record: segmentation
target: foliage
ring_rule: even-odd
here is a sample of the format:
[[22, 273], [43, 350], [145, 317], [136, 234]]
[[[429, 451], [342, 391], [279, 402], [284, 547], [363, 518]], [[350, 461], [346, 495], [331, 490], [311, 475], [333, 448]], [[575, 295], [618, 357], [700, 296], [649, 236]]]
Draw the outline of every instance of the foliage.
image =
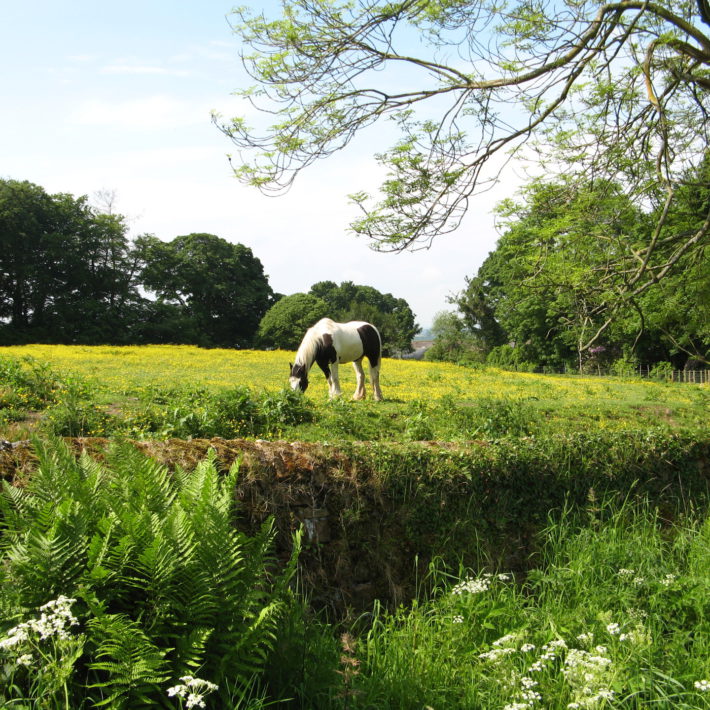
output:
[[333, 317], [327, 303], [313, 294], [296, 293], [281, 298], [267, 311], [260, 323], [257, 338], [260, 346], [293, 350], [297, 349], [307, 329], [314, 325], [320, 319], [326, 317]]
[[460, 572], [453, 577], [433, 566], [429, 583], [434, 589], [433, 595], [390, 613], [376, 605], [370, 630], [348, 638], [348, 653], [355, 665], [347, 690], [341, 682], [341, 698], [324, 707], [357, 708], [485, 707], [526, 708], [645, 707], [708, 708], [707, 619], [710, 591], [705, 574], [709, 563], [707, 547], [708, 521], [702, 514], [667, 529], [652, 509], [641, 507], [602, 508], [608, 517], [596, 526], [580, 526], [571, 516], [550, 524], [545, 534], [546, 548], [539, 566], [519, 585], [508, 572]]
[[[77, 198], [67, 194], [49, 195], [38, 185], [14, 180], [0, 180], [0, 233], [4, 234], [3, 251], [0, 255], [0, 343], [31, 342], [87, 343], [175, 342], [242, 347], [251, 342], [262, 317], [275, 298], [261, 264], [248, 248], [208, 234], [183, 235], [167, 243], [147, 234], [130, 244], [127, 235], [128, 228], [124, 218], [91, 206], [85, 196]], [[140, 291], [153, 291], [158, 300], [148, 300]]]
[[483, 359], [483, 347], [476, 335], [467, 330], [464, 321], [455, 313], [442, 311], [435, 315], [431, 330], [434, 337], [434, 343], [426, 352], [425, 356], [427, 360], [445, 361], [463, 364], [481, 363]]
[[[679, 367], [689, 354], [704, 358], [710, 345], [702, 296], [708, 260], [701, 251], [679, 260], [679, 270], [651, 289], [636, 292], [614, 306], [612, 319], [610, 305], [624, 289], [630, 273], [618, 269], [617, 255], [629, 244], [638, 252], [653, 221], [652, 216], [633, 205], [617, 184], [596, 181], [590, 184], [571, 179], [555, 183], [535, 180], [522, 191], [522, 201], [505, 200], [498, 208], [504, 230], [497, 246], [456, 301], [468, 330], [480, 336], [490, 353], [489, 363], [507, 365], [530, 362], [538, 366], [574, 366], [581, 370], [607, 365], [620, 357], [639, 357], [646, 363], [674, 358]], [[669, 219], [668, 231], [688, 228], [689, 217], [679, 217], [688, 204], [679, 199], [678, 214]], [[664, 260], [670, 256], [659, 247], [658, 257]]]
[[[235, 529], [233, 490], [238, 472], [236, 464], [226, 476], [218, 473], [214, 456], [200, 463], [194, 471], [171, 474], [130, 447], [115, 447], [103, 465], [84, 455], [77, 460], [62, 443], [35, 444], [40, 465], [25, 489], [4, 488], [2, 500], [2, 578], [0, 608], [14, 610], [3, 626], [27, 617], [36, 607], [63, 594], [71, 594], [76, 602], [72, 612], [77, 628], [69, 637], [75, 651], [69, 660], [74, 666], [62, 669], [61, 689], [75, 708], [85, 702], [118, 708], [163, 703], [165, 683], [200, 670], [201, 676], [220, 686], [226, 679], [235, 693], [247, 690], [262, 667], [288, 603], [287, 585], [295, 569], [298, 540], [291, 560], [282, 573], [274, 574], [270, 549], [273, 534], [270, 520], [252, 538]], [[39, 700], [48, 687], [38, 688], [32, 667], [15, 671], [12, 682], [3, 689], [4, 701], [18, 699]], [[26, 650], [6, 641], [0, 651], [11, 658]]]
[[[538, 171], [548, 175], [570, 170], [592, 182], [618, 181], [630, 204], [651, 206], [648, 228], [619, 241], [607, 264], [619, 280], [595, 306], [604, 310], [606, 319], [616, 320], [618, 309], [682, 268], [682, 262], [706, 249], [710, 232], [710, 203], [696, 198], [695, 220], [683, 229], [672, 228], [678, 203], [707, 188], [708, 102], [710, 55], [710, 9], [707, 0], [660, 1], [649, 3], [564, 0], [558, 3], [412, 0], [366, 2], [287, 0], [275, 13], [236, 9], [235, 31], [244, 49], [243, 63], [254, 84], [239, 91], [266, 118], [250, 126], [244, 118], [214, 119], [248, 159], [234, 169], [240, 179], [265, 191], [285, 191], [303, 168], [344, 148], [361, 132], [390, 117], [400, 133], [393, 146], [375, 155], [386, 174], [378, 195], [360, 191], [351, 197], [364, 213], [351, 227], [385, 251], [427, 247], [435, 237], [458, 227], [474, 196], [497, 179], [497, 167], [507, 162], [511, 151], [539, 163]], [[584, 315], [584, 304], [570, 303], [575, 320]]]
[[160, 302], [180, 307], [193, 323], [202, 336], [200, 344], [227, 347], [244, 347], [250, 343], [261, 319], [273, 302], [273, 294], [260, 262], [246, 246], [229, 242], [214, 235], [196, 233], [178, 237], [167, 243], [150, 236], [140, 237], [135, 244], [142, 263], [141, 280], [145, 287], [156, 293]]
[[136, 262], [126, 237], [127, 227], [122, 217], [103, 213], [89, 205], [86, 197], [75, 198], [68, 194], [49, 195], [40, 187], [29, 182], [3, 179], [0, 183], [0, 232], [3, 236], [3, 248], [0, 254], [0, 318], [8, 320], [0, 329], [0, 342], [42, 340], [52, 342], [75, 342], [120, 341], [120, 336], [132, 325], [135, 312], [141, 301], [135, 279]]
[[396, 298], [389, 294], [383, 294], [372, 287], [359, 285], [346, 281], [337, 286], [334, 282], [324, 281], [313, 285], [307, 294], [299, 293], [281, 298], [263, 318], [259, 328], [259, 345], [296, 350], [306, 330], [321, 318], [328, 317], [340, 322], [359, 320], [373, 323], [379, 330], [382, 340], [384, 353], [411, 351], [411, 340], [419, 330], [413, 313], [405, 300]]

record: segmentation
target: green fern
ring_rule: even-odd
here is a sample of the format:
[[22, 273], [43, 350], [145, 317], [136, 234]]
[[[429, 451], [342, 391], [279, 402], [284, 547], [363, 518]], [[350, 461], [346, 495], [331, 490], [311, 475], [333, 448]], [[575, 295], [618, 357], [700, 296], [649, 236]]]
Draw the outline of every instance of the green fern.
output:
[[299, 542], [297, 538], [292, 560], [281, 575], [274, 574], [273, 523], [268, 520], [253, 537], [237, 531], [234, 491], [239, 469], [237, 465], [221, 475], [213, 452], [192, 471], [170, 472], [128, 445], [115, 446], [101, 463], [84, 456], [75, 458], [62, 442], [35, 444], [40, 466], [23, 494], [6, 487], [3, 496], [2, 586], [0, 608], [7, 607], [9, 599], [26, 608], [40, 604], [61, 593], [80, 599], [76, 613], [85, 620], [86, 645], [82, 662], [92, 675], [89, 692], [93, 701], [113, 707], [157, 697], [159, 683], [199, 671], [200, 676], [218, 684], [228, 678], [230, 687], [248, 688], [274, 644], [280, 620], [289, 602], [289, 582], [295, 571]]
[[87, 630], [96, 645], [95, 657], [102, 660], [89, 663], [89, 669], [97, 671], [101, 679], [88, 687], [103, 689], [108, 693], [105, 697], [95, 702], [95, 707], [108, 706], [118, 709], [124, 707], [135, 708], [141, 705], [152, 706], [155, 696], [162, 693], [160, 687], [169, 677], [168, 664], [165, 659], [167, 652], [156, 647], [145, 633], [138, 623], [122, 614], [100, 616], [87, 622]]

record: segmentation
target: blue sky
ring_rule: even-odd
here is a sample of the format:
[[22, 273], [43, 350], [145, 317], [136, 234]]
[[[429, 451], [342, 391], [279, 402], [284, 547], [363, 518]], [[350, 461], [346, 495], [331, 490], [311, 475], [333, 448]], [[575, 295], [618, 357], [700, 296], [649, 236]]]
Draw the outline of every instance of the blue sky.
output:
[[0, 31], [0, 177], [34, 182], [52, 193], [62, 192], [93, 197], [99, 191], [115, 192], [115, 211], [128, 216], [132, 236], [149, 232], [166, 241], [191, 232], [207, 232], [250, 247], [263, 264], [273, 290], [286, 294], [308, 290], [313, 283], [326, 279], [366, 284], [407, 300], [422, 326], [429, 326], [436, 312], [450, 308], [445, 297], [464, 288], [464, 277], [473, 275], [495, 243], [492, 206], [513, 191], [498, 188], [476, 199], [462, 227], [454, 234], [440, 237], [429, 250], [400, 254], [379, 254], [346, 230], [355, 210], [348, 203], [347, 194], [377, 187], [379, 174], [372, 156], [378, 129], [354, 142], [348, 149], [306, 170], [286, 196], [267, 197], [238, 183], [229, 169], [227, 154], [235, 152], [233, 144], [211, 124], [210, 113], [214, 109], [226, 117], [239, 114], [242, 108], [233, 91], [247, 84], [238, 56], [238, 46], [227, 19], [232, 4], [216, 0], [123, 0], [118, 4], [83, 0], [34, 0], [3, 3]]

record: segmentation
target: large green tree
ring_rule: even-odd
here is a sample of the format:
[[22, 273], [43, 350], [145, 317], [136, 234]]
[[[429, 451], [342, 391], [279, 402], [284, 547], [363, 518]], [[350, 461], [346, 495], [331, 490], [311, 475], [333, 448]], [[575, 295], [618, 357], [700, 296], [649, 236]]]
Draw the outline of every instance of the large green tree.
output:
[[6, 320], [3, 338], [14, 340], [36, 340], [64, 342], [115, 342], [127, 334], [127, 329], [141, 301], [136, 284], [136, 261], [126, 234], [127, 230], [121, 217], [102, 213], [91, 207], [86, 197], [76, 198], [68, 194], [48, 195], [43, 188], [26, 181], [0, 180], [0, 316]]
[[197, 343], [210, 346], [241, 347], [250, 345], [262, 318], [272, 304], [274, 295], [259, 259], [244, 245], [230, 242], [212, 234], [194, 233], [165, 242], [149, 235], [135, 240], [142, 262], [141, 278], [143, 285], [156, 294], [158, 301], [164, 306], [173, 306], [174, 314], [181, 313], [188, 317], [193, 333], [199, 333]]
[[[701, 251], [685, 255], [680, 267], [657, 286], [632, 298], [628, 292], [614, 304], [616, 318], [609, 325], [609, 305], [624, 291], [627, 274], [614, 268], [619, 250], [642, 244], [646, 230], [651, 229], [655, 216], [638, 209], [615, 183], [564, 181], [553, 184], [535, 180], [524, 189], [520, 200], [506, 200], [498, 207], [503, 229], [498, 245], [456, 300], [468, 329], [480, 336], [489, 349], [500, 348], [496, 355], [542, 365], [558, 366], [575, 362], [580, 368], [604, 351], [606, 359], [631, 355], [649, 364], [681, 354], [707, 359], [709, 342], [708, 260]], [[685, 229], [693, 209], [686, 198], [678, 202], [676, 214], [669, 217], [669, 228]]]
[[706, 247], [710, 228], [708, 205], [688, 230], [671, 230], [669, 221], [680, 192], [691, 183], [702, 185], [697, 169], [708, 144], [710, 121], [710, 6], [707, 0], [562, 0], [550, 3], [532, 0], [283, 0], [279, 17], [238, 9], [235, 30], [242, 44], [244, 64], [255, 84], [241, 91], [269, 120], [251, 126], [242, 118], [215, 121], [248, 156], [235, 170], [242, 179], [267, 191], [287, 189], [301, 169], [345, 147], [360, 131], [385, 118], [394, 118], [401, 135], [392, 147], [376, 157], [388, 172], [379, 195], [355, 194], [364, 214], [352, 227], [382, 249], [418, 248], [458, 226], [474, 195], [498, 177], [497, 169], [516, 148], [539, 160], [555, 174], [569, 167], [591, 179], [606, 179], [623, 185], [626, 196], [654, 217], [642, 240], [620, 246], [608, 265], [626, 278], [607, 303], [609, 317], [600, 323], [605, 331], [627, 304], [679, 269], [685, 257]]
[[266, 312], [260, 324], [258, 332], [258, 344], [263, 347], [273, 347], [291, 350], [297, 349], [306, 331], [320, 319], [329, 316], [330, 312], [328, 305], [320, 298], [312, 294], [296, 293], [281, 298]]

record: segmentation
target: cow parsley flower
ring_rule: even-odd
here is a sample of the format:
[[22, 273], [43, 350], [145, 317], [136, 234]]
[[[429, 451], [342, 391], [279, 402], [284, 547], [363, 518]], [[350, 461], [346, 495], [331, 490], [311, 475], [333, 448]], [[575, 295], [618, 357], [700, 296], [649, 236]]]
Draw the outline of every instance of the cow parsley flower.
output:
[[461, 595], [465, 593], [469, 593], [473, 594], [487, 591], [490, 587], [490, 578], [486, 578], [486, 577], [478, 579], [468, 577], [453, 587], [452, 594], [457, 595]]
[[660, 580], [661, 585], [668, 587], [672, 586], [676, 579], [677, 579], [677, 575], [668, 572], [662, 580]]
[[183, 682], [167, 689], [167, 693], [168, 697], [178, 697], [185, 700], [185, 708], [191, 708], [198, 707], [203, 708], [207, 706], [203, 698], [208, 694], [218, 689], [217, 685], [208, 681], [188, 675], [179, 678]]

